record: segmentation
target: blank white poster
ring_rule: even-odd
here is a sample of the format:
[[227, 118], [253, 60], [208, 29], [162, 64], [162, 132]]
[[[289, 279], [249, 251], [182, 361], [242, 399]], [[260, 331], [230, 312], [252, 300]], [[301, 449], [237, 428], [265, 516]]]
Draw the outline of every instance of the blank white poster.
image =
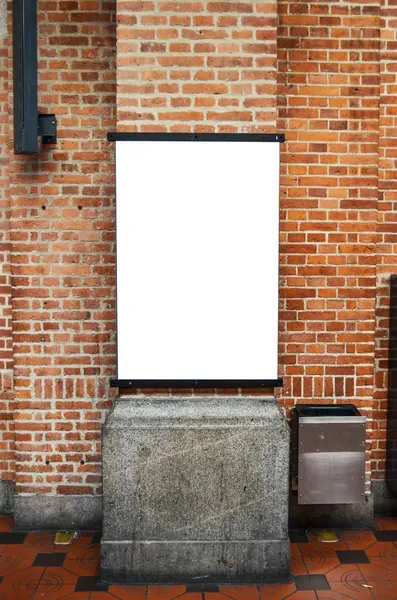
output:
[[116, 142], [117, 228], [117, 314], [118, 380], [255, 380], [278, 379], [279, 193], [279, 143], [242, 141], [171, 141], [120, 141]]

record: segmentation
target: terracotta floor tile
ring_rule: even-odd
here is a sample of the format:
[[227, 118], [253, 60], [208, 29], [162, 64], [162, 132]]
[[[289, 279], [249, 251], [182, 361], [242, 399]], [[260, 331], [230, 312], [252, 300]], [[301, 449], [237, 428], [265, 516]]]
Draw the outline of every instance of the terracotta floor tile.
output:
[[373, 598], [376, 600], [395, 600], [397, 596], [396, 585], [395, 587], [395, 582], [385, 582], [377, 581], [371, 583], [369, 589]]
[[367, 555], [372, 564], [382, 568], [394, 571], [397, 571], [397, 548], [393, 542], [379, 542], [366, 550]]
[[68, 553], [63, 564], [64, 568], [79, 576], [94, 576], [96, 573], [98, 568], [100, 549], [98, 544], [80, 548], [72, 552]]
[[0, 532], [10, 532], [13, 530], [14, 526], [14, 521], [12, 516], [10, 515], [6, 515], [4, 516], [0, 516]]
[[21, 593], [20, 591], [16, 591], [8, 588], [3, 588], [3, 590], [0, 594], [0, 600], [33, 600], [33, 596], [32, 593]]
[[29, 567], [27, 568], [12, 574], [5, 576], [0, 585], [0, 595], [8, 600], [30, 600], [33, 596], [41, 578], [44, 570], [44, 567]]
[[370, 591], [364, 578], [361, 578], [361, 581], [356, 580], [352, 581], [347, 580], [343, 582], [329, 582], [331, 590], [339, 593], [355, 600], [372, 600], [372, 596]]
[[376, 517], [375, 522], [375, 528], [379, 530], [397, 530], [397, 518], [395, 517]]
[[220, 591], [226, 596], [235, 600], [259, 600], [259, 591], [257, 586], [253, 585], [242, 585], [240, 586], [221, 586]]
[[114, 600], [114, 596], [107, 592], [91, 592], [90, 599], [91, 600]]
[[[304, 544], [297, 544], [297, 545], [302, 556], [309, 555], [313, 552], [321, 552], [321, 554], [327, 557], [336, 557], [336, 550], [340, 549], [333, 545], [325, 543], [315, 542], [311, 542]], [[347, 547], [344, 543], [344, 548], [342, 549], [347, 549]]]
[[312, 542], [301, 544], [297, 544], [301, 553], [304, 554], [308, 552], [313, 549], [319, 550], [323, 554], [326, 556], [335, 556], [336, 550], [348, 550], [347, 543], [339, 541], [335, 543], [331, 543], [316, 541]]
[[54, 541], [55, 535], [53, 532], [29, 532], [26, 537], [24, 545], [30, 548], [34, 551], [38, 553], [52, 553], [55, 549]]
[[347, 530], [340, 533], [339, 537], [341, 541], [346, 543], [349, 550], [365, 550], [376, 542], [376, 538], [372, 532], [368, 530], [356, 531], [351, 530]]
[[343, 550], [348, 549], [344, 541], [339, 539], [339, 534], [338, 536], [338, 540], [335, 542], [322, 542], [319, 538], [316, 530], [310, 530], [309, 529], [308, 534], [310, 541], [310, 543], [314, 543], [329, 547], [335, 551], [336, 550]]
[[287, 596], [288, 596], [297, 590], [295, 584], [291, 583], [292, 584], [285, 584], [263, 585], [259, 586], [260, 598], [262, 600], [283, 600]]
[[307, 544], [297, 544], [299, 551], [302, 555], [309, 554], [314, 550], [321, 553], [325, 556], [336, 556], [336, 550], [348, 550], [348, 548], [344, 542], [337, 545], [333, 544], [328, 544], [324, 542], [310, 542]]
[[31, 566], [36, 555], [34, 551], [21, 545], [8, 545], [6, 549], [0, 554], [0, 576], [4, 576], [27, 568]]
[[289, 597], [288, 595], [288, 600], [317, 600], [316, 594], [314, 591], [308, 590], [302, 590], [292, 593]]
[[[73, 592], [70, 594], [68, 594], [61, 599], [63, 600], [90, 600], [90, 594], [92, 594], [92, 592]], [[114, 599], [115, 598], [111, 599], [114, 600]]]
[[304, 562], [309, 574], [324, 574], [326, 573], [340, 564], [335, 551], [326, 544], [309, 543], [307, 544], [300, 544], [299, 548], [303, 557]]
[[[149, 585], [147, 589], [147, 600], [171, 600], [181, 595], [186, 591], [186, 585], [165, 586], [161, 586]], [[146, 598], [143, 595], [142, 598]]]
[[24, 560], [34, 560], [34, 557], [35, 559], [37, 553], [32, 549], [21, 544], [8, 544], [6, 550], [7, 551], [11, 550], [14, 552], [18, 553], [19, 556]]
[[10, 574], [17, 573], [28, 568], [32, 566], [32, 561], [26, 561], [20, 560], [22, 561], [15, 562], [13, 557], [11, 555], [8, 562], [4, 564], [0, 564], [0, 576], [5, 576]]
[[[7, 548], [7, 544], [0, 544], [0, 557], [6, 549]], [[0, 574], [1, 576], [1, 572]]]
[[391, 555], [395, 554], [397, 557], [397, 548], [394, 542], [377, 542], [373, 544], [368, 548], [365, 551], [368, 557], [376, 556], [380, 556], [386, 553], [386, 554]]
[[325, 558], [318, 555], [317, 556], [313, 556], [308, 559], [305, 556], [304, 561], [309, 575], [315, 575], [326, 574], [340, 564], [337, 558]]
[[390, 589], [394, 588], [396, 597], [397, 597], [397, 573], [392, 570], [382, 568], [376, 565], [370, 564], [362, 564], [364, 565], [359, 565], [359, 569], [362, 573], [364, 577], [366, 583], [371, 586], [375, 589], [381, 589], [385, 588]]
[[99, 558], [100, 552], [100, 544], [90, 544], [71, 551], [66, 551], [67, 555], [66, 559], [71, 560], [77, 560], [84, 556], [90, 555], [94, 555]]
[[318, 600], [349, 600], [351, 597], [334, 590], [321, 590], [316, 592]]
[[199, 592], [187, 592], [180, 596], [181, 600], [202, 600], [202, 594]]
[[356, 565], [342, 564], [344, 565], [339, 565], [333, 569], [329, 571], [326, 575], [328, 581], [331, 582], [358, 581], [363, 582], [364, 578], [362, 573]]
[[[391, 564], [387, 562], [380, 558], [373, 557], [372, 556], [370, 560], [372, 566], [378, 567], [382, 569], [382, 571], [387, 571], [389, 575], [389, 579], [393, 581], [396, 581], [396, 589], [397, 587], [397, 578], [396, 565], [397, 563]], [[397, 597], [397, 590], [396, 592], [396, 599]]]
[[290, 566], [292, 576], [293, 575], [307, 575], [308, 571], [302, 556], [299, 554], [295, 555], [292, 555], [291, 558], [291, 568]]
[[[391, 542], [378, 542], [365, 551], [370, 560], [371, 564], [392, 571], [397, 571], [397, 547]], [[391, 580], [396, 578], [391, 576]]]
[[359, 570], [361, 571], [365, 579], [369, 577], [375, 577], [380, 578], [385, 580], [396, 581], [397, 583], [397, 572], [394, 573], [392, 569], [386, 569], [383, 567], [370, 563], [368, 564], [362, 564], [358, 565]]
[[63, 585], [55, 589], [55, 588], [51, 586], [43, 585], [39, 584], [37, 588], [34, 596], [34, 600], [58, 600], [62, 599], [69, 594], [74, 593], [75, 585]]
[[98, 561], [94, 562], [94, 561], [89, 562], [88, 560], [83, 563], [77, 560], [68, 560], [66, 559], [63, 565], [64, 568], [75, 574], [79, 576], [98, 576]]
[[45, 567], [45, 568], [40, 585], [46, 585], [50, 587], [53, 587], [65, 585], [75, 585], [77, 581], [78, 576], [62, 567]]
[[[146, 586], [131, 586], [113, 585], [109, 585], [108, 591], [121, 600], [146, 600]], [[182, 591], [186, 590], [184, 586]]]

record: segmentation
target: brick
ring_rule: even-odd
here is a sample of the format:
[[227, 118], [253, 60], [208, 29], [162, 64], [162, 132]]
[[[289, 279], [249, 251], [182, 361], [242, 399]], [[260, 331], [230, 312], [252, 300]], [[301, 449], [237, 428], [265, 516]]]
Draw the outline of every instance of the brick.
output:
[[225, 13], [229, 12], [246, 13], [253, 13], [253, 4], [251, 3], [234, 2], [230, 0], [227, 2], [208, 2], [207, 6], [207, 10], [211, 12], [218, 12]]

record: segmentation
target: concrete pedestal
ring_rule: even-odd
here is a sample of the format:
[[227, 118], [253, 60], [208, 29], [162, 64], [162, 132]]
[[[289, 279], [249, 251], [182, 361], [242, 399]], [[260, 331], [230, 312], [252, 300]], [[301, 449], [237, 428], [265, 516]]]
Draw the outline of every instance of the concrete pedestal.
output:
[[289, 578], [288, 500], [289, 429], [273, 398], [247, 397], [134, 397], [118, 399], [103, 429], [103, 536], [101, 546], [101, 573], [104, 581], [138, 583], [185, 583], [214, 582], [235, 583], [285, 581]]

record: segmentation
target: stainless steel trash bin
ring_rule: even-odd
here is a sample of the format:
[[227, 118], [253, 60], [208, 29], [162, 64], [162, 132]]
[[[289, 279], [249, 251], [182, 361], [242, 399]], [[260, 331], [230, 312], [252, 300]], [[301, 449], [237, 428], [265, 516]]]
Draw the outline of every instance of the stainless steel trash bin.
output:
[[338, 405], [306, 405], [298, 404], [295, 408], [294, 422], [295, 438], [297, 449], [297, 482], [298, 504], [346, 504], [365, 502], [365, 454], [366, 432], [366, 417], [362, 416], [353, 404]]

